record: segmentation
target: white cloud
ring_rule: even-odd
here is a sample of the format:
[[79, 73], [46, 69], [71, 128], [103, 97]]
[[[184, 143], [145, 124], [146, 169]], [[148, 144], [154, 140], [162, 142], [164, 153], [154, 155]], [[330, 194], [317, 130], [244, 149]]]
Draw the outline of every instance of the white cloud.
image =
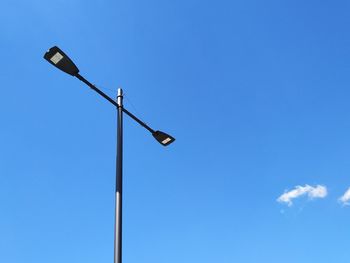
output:
[[342, 197], [339, 198], [339, 201], [344, 205], [350, 205], [349, 201], [350, 199], [350, 188], [348, 188], [348, 190], [344, 193]]
[[[293, 204], [292, 200], [301, 196], [306, 195], [311, 199], [318, 198], [325, 198], [327, 195], [327, 187], [320, 185], [315, 186], [317, 187], [313, 187], [309, 185], [304, 185], [306, 186], [297, 186], [292, 190], [281, 195], [277, 200], [277, 201], [281, 203], [286, 203], [289, 207]], [[350, 190], [349, 193], [349, 199], [347, 200], [350, 200]]]

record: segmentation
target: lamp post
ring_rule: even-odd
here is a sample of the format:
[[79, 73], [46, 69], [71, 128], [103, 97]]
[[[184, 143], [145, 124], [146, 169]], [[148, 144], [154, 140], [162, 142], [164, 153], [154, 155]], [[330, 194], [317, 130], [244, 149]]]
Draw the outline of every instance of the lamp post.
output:
[[167, 146], [176, 140], [175, 138], [161, 131], [154, 130], [126, 109], [123, 107], [123, 93], [122, 89], [118, 89], [117, 101], [115, 101], [79, 74], [79, 70], [72, 60], [61, 50], [56, 45], [47, 51], [44, 56], [45, 59], [54, 66], [66, 73], [71, 75], [77, 78], [84, 83], [117, 108], [117, 147], [116, 170], [115, 217], [114, 244], [114, 263], [122, 263], [122, 188], [123, 184], [122, 181], [123, 145], [123, 112], [130, 117], [151, 133], [156, 140], [163, 146]]

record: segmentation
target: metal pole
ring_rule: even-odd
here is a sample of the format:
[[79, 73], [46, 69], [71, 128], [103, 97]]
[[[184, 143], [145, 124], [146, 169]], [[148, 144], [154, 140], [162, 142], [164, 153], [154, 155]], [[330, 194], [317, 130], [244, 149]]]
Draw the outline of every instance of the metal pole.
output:
[[117, 148], [116, 171], [116, 187], [115, 220], [115, 225], [114, 248], [114, 263], [122, 263], [122, 169], [123, 133], [123, 93], [122, 89], [118, 89], [117, 104], [118, 104], [117, 113], [118, 122], [117, 125]]

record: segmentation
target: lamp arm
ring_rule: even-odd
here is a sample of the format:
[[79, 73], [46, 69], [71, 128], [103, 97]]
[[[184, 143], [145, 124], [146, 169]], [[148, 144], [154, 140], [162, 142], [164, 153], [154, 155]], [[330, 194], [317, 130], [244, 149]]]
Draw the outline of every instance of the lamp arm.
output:
[[119, 107], [116, 101], [115, 101], [106, 94], [99, 89], [94, 85], [87, 80], [78, 73], [74, 76], [76, 77], [81, 81], [91, 88], [93, 90], [99, 94], [101, 96], [111, 103], [116, 107]]
[[[93, 90], [116, 107], [120, 107], [116, 101], [115, 101], [106, 94], [91, 83], [78, 73], [74, 76], [76, 77], [81, 81], [91, 88]], [[122, 106], [122, 111], [138, 123], [143, 127], [152, 133], [156, 132], [145, 123], [138, 118], [133, 114], [127, 110], [123, 107]]]
[[134, 120], [138, 123], [143, 127], [149, 131], [153, 134], [155, 131], [151, 128], [145, 123], [139, 119], [134, 115], [127, 110], [123, 107], [122, 109], [124, 113], [125, 113]]

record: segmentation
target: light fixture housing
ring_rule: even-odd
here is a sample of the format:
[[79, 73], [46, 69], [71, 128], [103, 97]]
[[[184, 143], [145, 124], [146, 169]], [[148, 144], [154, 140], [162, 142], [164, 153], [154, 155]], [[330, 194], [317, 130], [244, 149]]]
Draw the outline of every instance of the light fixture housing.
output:
[[161, 144], [164, 146], [167, 146], [175, 141], [175, 138], [161, 131], [156, 131], [152, 133], [153, 137]]
[[51, 64], [64, 72], [69, 74], [73, 76], [77, 76], [79, 72], [79, 70], [75, 64], [73, 62], [61, 49], [56, 46], [55, 46], [51, 48], [45, 53], [44, 58]]

